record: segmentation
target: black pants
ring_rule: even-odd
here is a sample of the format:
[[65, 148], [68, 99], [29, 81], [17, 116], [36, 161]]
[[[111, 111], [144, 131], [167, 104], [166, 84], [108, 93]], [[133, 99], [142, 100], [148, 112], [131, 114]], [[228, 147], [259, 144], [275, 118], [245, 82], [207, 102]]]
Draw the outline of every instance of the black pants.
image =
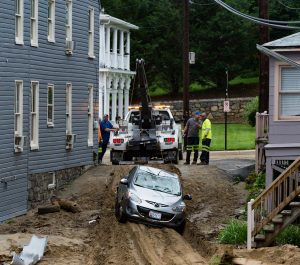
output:
[[187, 147], [186, 162], [188, 162], [189, 164], [190, 160], [191, 152], [194, 151], [194, 157], [193, 161], [195, 161], [196, 162], [198, 158], [199, 142], [199, 137], [188, 137], [187, 140]]
[[209, 164], [209, 153], [211, 141], [211, 139], [205, 139], [203, 140], [202, 141], [202, 152], [200, 158], [201, 162], [205, 162], [205, 163]]
[[103, 152], [99, 153], [98, 158], [98, 163], [100, 160], [101, 162], [106, 151], [108, 143], [102, 143], [102, 151]]

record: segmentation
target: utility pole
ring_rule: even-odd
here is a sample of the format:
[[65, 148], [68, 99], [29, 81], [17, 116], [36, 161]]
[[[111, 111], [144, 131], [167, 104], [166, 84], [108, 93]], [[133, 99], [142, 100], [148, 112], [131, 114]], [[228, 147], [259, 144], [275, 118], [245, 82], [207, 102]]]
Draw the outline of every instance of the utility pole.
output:
[[[260, 53], [260, 66], [259, 87], [259, 112], [261, 113], [269, 110], [269, 57], [262, 53]], [[268, 19], [268, 0], [258, 0], [259, 2], [259, 17], [264, 19]], [[261, 24], [259, 32], [260, 37], [259, 38], [260, 44], [265, 44], [263, 43], [269, 42], [269, 30], [268, 26], [262, 26]]]
[[189, 117], [189, 0], [183, 0], [183, 113], [184, 125], [185, 125]]

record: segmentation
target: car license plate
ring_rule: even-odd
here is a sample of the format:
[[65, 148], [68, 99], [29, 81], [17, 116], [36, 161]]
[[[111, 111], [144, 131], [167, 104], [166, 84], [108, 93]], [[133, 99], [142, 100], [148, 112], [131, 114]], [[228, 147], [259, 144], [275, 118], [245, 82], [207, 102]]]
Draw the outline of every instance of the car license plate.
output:
[[161, 213], [152, 211], [149, 211], [149, 217], [160, 220], [161, 218]]

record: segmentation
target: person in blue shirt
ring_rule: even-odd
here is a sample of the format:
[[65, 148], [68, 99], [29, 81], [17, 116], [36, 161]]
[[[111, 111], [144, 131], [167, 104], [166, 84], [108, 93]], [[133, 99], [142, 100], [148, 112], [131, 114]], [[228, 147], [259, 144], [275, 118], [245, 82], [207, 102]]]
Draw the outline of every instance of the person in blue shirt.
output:
[[114, 128], [110, 121], [109, 120], [109, 115], [107, 114], [105, 114], [103, 119], [100, 123], [100, 127], [102, 138], [102, 151], [99, 155], [98, 162], [100, 165], [102, 162], [103, 157], [106, 151], [110, 136], [110, 132], [114, 132], [118, 130], [118, 128]]

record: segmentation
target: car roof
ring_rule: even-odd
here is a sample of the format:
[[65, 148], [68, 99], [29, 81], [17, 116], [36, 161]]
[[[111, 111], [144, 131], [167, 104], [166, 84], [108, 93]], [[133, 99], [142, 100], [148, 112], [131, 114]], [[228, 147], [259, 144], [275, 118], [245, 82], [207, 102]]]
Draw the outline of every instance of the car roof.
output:
[[172, 172], [167, 171], [162, 169], [156, 168], [153, 167], [140, 165], [139, 167], [138, 165], [138, 169], [151, 173], [157, 175], [162, 175], [162, 172], [164, 176], [172, 177], [173, 178], [177, 178], [178, 180], [178, 175]]

